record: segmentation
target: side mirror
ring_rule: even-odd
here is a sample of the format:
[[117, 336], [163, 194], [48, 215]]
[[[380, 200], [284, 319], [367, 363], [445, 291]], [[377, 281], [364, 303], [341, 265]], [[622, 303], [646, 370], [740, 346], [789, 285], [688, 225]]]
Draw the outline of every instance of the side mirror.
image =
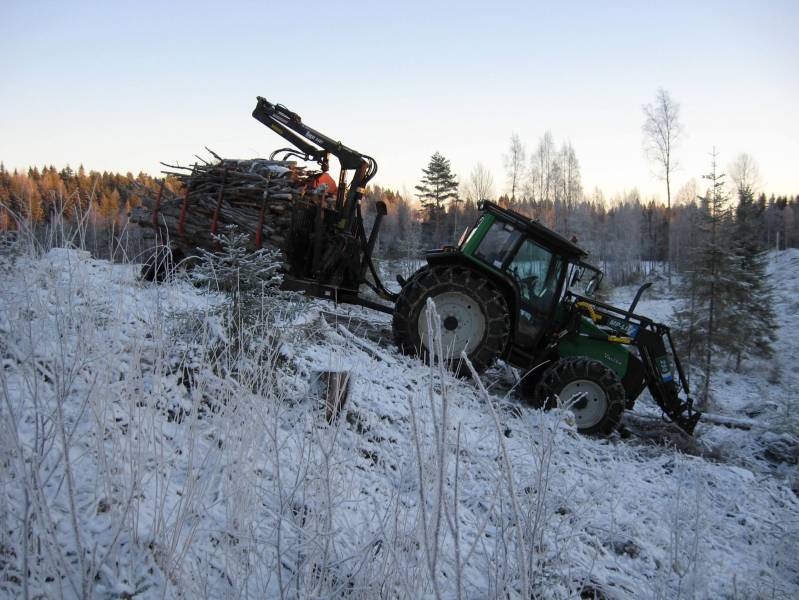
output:
[[575, 268], [572, 275], [571, 281], [569, 287], [575, 286], [579, 282], [581, 281], [584, 270], [583, 268]]
[[585, 291], [585, 295], [592, 298], [598, 286], [599, 280], [596, 276], [590, 280], [586, 286]]
[[469, 235], [471, 231], [472, 227], [468, 226], [463, 232], [458, 241], [458, 247], [462, 247]]

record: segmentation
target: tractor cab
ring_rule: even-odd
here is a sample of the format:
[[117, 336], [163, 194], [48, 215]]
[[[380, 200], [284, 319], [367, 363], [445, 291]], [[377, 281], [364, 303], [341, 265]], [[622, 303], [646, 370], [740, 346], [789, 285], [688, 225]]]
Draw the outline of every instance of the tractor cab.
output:
[[480, 206], [482, 217], [462, 236], [458, 249], [462, 255], [492, 273], [498, 281], [503, 281], [505, 289], [514, 288], [511, 295], [516, 345], [528, 352], [539, 345], [544, 334], [563, 319], [557, 310], [567, 289], [582, 278], [586, 265], [580, 260], [588, 254], [572, 242], [540, 224], [485, 200]]

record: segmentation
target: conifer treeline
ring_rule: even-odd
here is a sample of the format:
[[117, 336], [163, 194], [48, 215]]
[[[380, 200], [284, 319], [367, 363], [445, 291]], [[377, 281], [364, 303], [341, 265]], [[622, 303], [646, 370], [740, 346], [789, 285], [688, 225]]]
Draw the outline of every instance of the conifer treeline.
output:
[[[571, 207], [556, 201], [535, 202], [527, 201], [518, 202], [514, 209], [536, 218], [565, 235], [573, 235], [596, 256], [613, 258], [619, 254], [605, 251], [605, 246], [621, 242], [638, 251], [641, 260], [665, 262], [669, 251], [666, 238], [668, 232], [666, 206], [654, 200], [644, 200], [636, 190], [605, 202], [597, 191], [593, 198], [584, 198]], [[754, 240], [764, 249], [799, 247], [799, 196], [778, 197], [761, 193], [753, 202], [745, 217], [741, 214], [737, 218], [746, 219]], [[680, 202], [672, 205], [672, 237], [671, 260], [682, 268], [691, 257], [690, 248], [692, 225], [701, 209], [701, 198], [705, 190], [691, 183], [684, 187], [678, 197]]]
[[[49, 222], [58, 212], [70, 220], [77, 214], [84, 215], [88, 212], [94, 224], [120, 224], [125, 221], [128, 211], [141, 202], [142, 186], [155, 190], [159, 182], [143, 172], [137, 175], [92, 171], [86, 171], [82, 165], [75, 171], [68, 166], [58, 171], [54, 166], [32, 167], [25, 171], [8, 171], [0, 162], [0, 229], [13, 229], [16, 225], [13, 214], [35, 224]], [[178, 183], [169, 181], [168, 186], [173, 187]]]
[[[567, 237], [575, 237], [580, 245], [590, 252], [589, 260], [604, 270], [611, 283], [620, 284], [636, 281], [667, 261], [667, 208], [654, 200], [644, 200], [636, 190], [606, 200], [598, 190], [592, 196], [568, 203], [561, 200], [533, 200], [521, 195], [514, 202], [506, 195], [490, 198], [504, 206], [536, 219]], [[381, 251], [384, 256], [392, 257], [418, 255], [419, 251], [457, 241], [465, 227], [473, 222], [477, 215], [476, 201], [468, 193], [462, 194], [433, 215], [402, 195], [373, 186], [367, 199], [384, 200], [390, 208], [381, 236]], [[755, 242], [764, 249], [799, 247], [799, 195], [791, 197], [777, 197], [760, 194], [753, 202], [745, 217]], [[705, 192], [698, 184], [691, 183], [683, 187], [672, 207], [670, 260], [680, 270], [687, 268], [693, 260], [696, 238], [696, 223], [701, 220], [703, 208], [699, 196]], [[372, 202], [365, 202], [366, 214]]]

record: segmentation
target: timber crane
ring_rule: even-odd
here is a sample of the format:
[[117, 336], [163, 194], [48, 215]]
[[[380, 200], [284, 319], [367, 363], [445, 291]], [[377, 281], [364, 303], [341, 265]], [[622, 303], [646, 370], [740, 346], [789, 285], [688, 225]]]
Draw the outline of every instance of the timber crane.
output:
[[[376, 202], [376, 217], [368, 238], [364, 230], [361, 205], [367, 185], [377, 172], [377, 164], [375, 160], [350, 148], [303, 123], [299, 115], [280, 104], [274, 104], [259, 95], [253, 116], [296, 147], [279, 149], [272, 153], [271, 159], [280, 154], [285, 158], [292, 156], [317, 162], [324, 173], [328, 171], [330, 154], [338, 159], [341, 169], [335, 201], [331, 207], [321, 198], [308, 197], [295, 203], [290, 239], [286, 251], [291, 270], [283, 285], [288, 289], [302, 291], [314, 296], [334, 299], [339, 302], [353, 303], [390, 313], [392, 308], [359, 296], [360, 284], [368, 285], [381, 299], [394, 300], [397, 296], [384, 287], [373, 264], [372, 255], [382, 219], [388, 213], [383, 201]], [[355, 170], [352, 180], [347, 187], [346, 177], [349, 170]], [[371, 276], [371, 282], [367, 277], [367, 271]]]

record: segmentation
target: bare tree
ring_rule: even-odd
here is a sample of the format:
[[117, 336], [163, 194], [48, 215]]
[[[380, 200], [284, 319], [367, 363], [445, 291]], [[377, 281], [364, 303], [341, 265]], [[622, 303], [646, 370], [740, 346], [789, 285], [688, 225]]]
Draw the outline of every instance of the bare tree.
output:
[[511, 137], [511, 141], [508, 153], [503, 158], [508, 180], [511, 190], [511, 201], [515, 203], [515, 193], [520, 186], [524, 170], [526, 158], [526, 151], [517, 133], [513, 133]]
[[555, 192], [558, 167], [556, 152], [553, 137], [551, 132], [547, 131], [539, 141], [538, 145], [535, 152], [532, 157], [531, 172], [531, 177], [534, 200], [539, 201], [543, 201], [554, 200], [553, 196]]
[[748, 190], [754, 195], [762, 182], [760, 171], [758, 164], [752, 156], [746, 153], [740, 153], [730, 165], [728, 169], [730, 176], [734, 183], [739, 193]]
[[668, 283], [671, 287], [670, 223], [671, 219], [671, 176], [677, 165], [673, 152], [676, 145], [683, 131], [679, 116], [679, 104], [673, 100], [665, 89], [660, 88], [657, 93], [655, 103], [643, 105], [645, 119], [642, 129], [644, 138], [643, 143], [645, 153], [648, 159], [656, 165], [658, 177], [665, 180], [667, 195], [667, 229], [666, 234]]
[[574, 149], [570, 142], [563, 144], [559, 154], [560, 168], [560, 178], [559, 185], [562, 189], [561, 194], [561, 198], [563, 205], [563, 232], [566, 233], [569, 228], [569, 215], [575, 211], [578, 202], [582, 196], [582, 187], [580, 177], [580, 172], [579, 163]]
[[696, 178], [691, 178], [678, 189], [675, 199], [675, 209], [672, 219], [670, 236], [674, 243], [673, 259], [678, 269], [689, 269], [691, 258], [695, 255], [697, 245], [701, 238], [699, 227], [701, 216], [697, 204], [697, 199], [699, 195], [699, 186]]
[[479, 161], [474, 167], [470, 173], [467, 192], [467, 196], [472, 199], [475, 203], [481, 200], [492, 198], [494, 193], [493, 186], [494, 188], [493, 176], [486, 166]]

